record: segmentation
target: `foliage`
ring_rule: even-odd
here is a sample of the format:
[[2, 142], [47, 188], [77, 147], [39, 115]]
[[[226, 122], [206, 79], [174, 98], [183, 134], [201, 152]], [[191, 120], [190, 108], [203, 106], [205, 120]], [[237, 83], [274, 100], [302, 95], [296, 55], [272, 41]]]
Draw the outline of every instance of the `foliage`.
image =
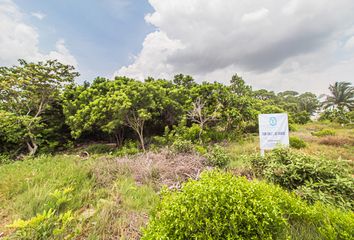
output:
[[336, 82], [332, 85], [330, 85], [329, 89], [331, 93], [330, 95], [325, 95], [326, 97], [325, 101], [323, 103], [323, 107], [326, 109], [333, 109], [348, 110], [350, 111], [354, 109], [354, 88], [350, 82]]
[[329, 136], [333, 136], [337, 133], [334, 130], [330, 129], [323, 129], [315, 132], [311, 132], [312, 135], [315, 136], [320, 137]]
[[301, 139], [297, 137], [293, 136], [292, 135], [289, 139], [290, 147], [297, 149], [305, 148], [307, 146], [304, 140]]
[[114, 150], [113, 155], [118, 156], [125, 156], [134, 155], [140, 152], [139, 148], [137, 143], [133, 141], [126, 141], [123, 146], [119, 148], [115, 151]]
[[[12, 141], [16, 140], [19, 145], [23, 144], [27, 146], [28, 150], [31, 155], [35, 154], [38, 148], [38, 139], [41, 138], [41, 130], [45, 129], [45, 122], [46, 120], [45, 113], [53, 102], [58, 99], [63, 87], [67, 84], [72, 83], [75, 77], [79, 75], [72, 66], [64, 65], [55, 60], [49, 60], [45, 62], [29, 63], [23, 60], [19, 60], [19, 66], [5, 67], [0, 67], [0, 106], [7, 117], [0, 122], [11, 120], [16, 123], [14, 128], [7, 128], [5, 134], [7, 138], [11, 138]], [[18, 132], [15, 131], [19, 126], [23, 126], [22, 130]], [[7, 135], [16, 135], [16, 139]]]
[[230, 161], [230, 157], [226, 154], [225, 150], [220, 146], [216, 145], [212, 147], [211, 147], [207, 154], [206, 155], [207, 160], [209, 165], [216, 167], [222, 168], [226, 167], [229, 163]]
[[[256, 181], [249, 181], [244, 178], [238, 178], [230, 174], [217, 171], [203, 172], [199, 181], [192, 180], [185, 184], [180, 191], [164, 191], [162, 199], [152, 216], [148, 225], [144, 232], [142, 239], [264, 239], [289, 239], [293, 237], [318, 237], [322, 239], [350, 239], [353, 233], [354, 220], [353, 213], [346, 213], [326, 207], [320, 203], [313, 207], [309, 206], [298, 198], [276, 186]], [[310, 228], [309, 232], [304, 231]]]
[[180, 153], [189, 153], [193, 151], [193, 143], [189, 140], [177, 139], [173, 142], [172, 147], [172, 148], [175, 152]]
[[107, 154], [113, 151], [114, 149], [110, 146], [106, 144], [93, 144], [89, 145], [86, 149], [87, 152], [91, 154]]
[[297, 153], [284, 149], [277, 149], [266, 155], [265, 157], [255, 156], [251, 159], [253, 168], [258, 175], [289, 190], [295, 190], [305, 199], [311, 202], [315, 200], [320, 200], [326, 203], [331, 203], [332, 205], [354, 210], [354, 206], [352, 200], [354, 197], [354, 180], [348, 171], [348, 167], [344, 162], [332, 161], [299, 153]]
[[326, 121], [335, 122], [343, 124], [352, 123], [354, 122], [354, 111], [349, 111], [349, 112], [342, 109], [331, 109], [333, 110], [328, 109], [321, 113], [319, 120], [322, 121]]
[[311, 119], [310, 120], [310, 115], [309, 113], [305, 111], [302, 111], [291, 115], [292, 120], [296, 123], [299, 124], [304, 124], [308, 123]]
[[74, 237], [76, 233], [75, 230], [75, 221], [77, 221], [72, 211], [70, 210], [65, 211], [64, 205], [71, 200], [70, 191], [71, 193], [72, 189], [68, 188], [61, 191], [57, 190], [51, 194], [52, 200], [48, 203], [49, 209], [42, 212], [31, 218], [32, 219], [24, 220], [20, 219], [7, 226], [15, 230], [13, 235], [20, 239], [26, 239], [30, 240], [35, 239], [69, 239]]
[[0, 154], [0, 166], [2, 164], [6, 164], [11, 162], [10, 157], [9, 155], [5, 154]]

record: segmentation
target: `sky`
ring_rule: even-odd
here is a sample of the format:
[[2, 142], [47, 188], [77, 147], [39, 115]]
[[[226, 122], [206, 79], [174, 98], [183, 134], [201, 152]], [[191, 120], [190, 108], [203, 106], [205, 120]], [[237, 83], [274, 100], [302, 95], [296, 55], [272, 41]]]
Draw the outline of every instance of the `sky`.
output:
[[57, 59], [66, 64], [74, 65], [81, 74], [77, 82], [92, 81], [96, 76], [111, 77], [122, 75], [142, 80], [148, 76], [171, 79], [175, 74], [182, 73], [191, 75], [198, 81], [217, 81], [227, 84], [235, 72], [256, 89], [264, 88], [276, 91], [293, 90], [301, 92], [310, 91], [320, 94], [327, 91], [329, 84], [339, 81], [354, 82], [354, 0], [230, 0], [226, 1], [214, 0], [79, 0], [0, 0], [0, 66], [7, 66], [16, 64], [18, 58], [34, 61]]

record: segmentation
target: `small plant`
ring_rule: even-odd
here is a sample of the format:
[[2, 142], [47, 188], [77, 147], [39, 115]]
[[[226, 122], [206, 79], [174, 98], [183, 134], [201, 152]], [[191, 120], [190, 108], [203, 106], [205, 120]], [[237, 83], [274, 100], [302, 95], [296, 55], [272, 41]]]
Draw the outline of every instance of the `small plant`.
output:
[[75, 216], [71, 210], [65, 211], [65, 204], [71, 201], [70, 193], [74, 189], [70, 188], [67, 188], [62, 191], [57, 190], [49, 195], [51, 198], [47, 205], [49, 208], [41, 213], [39, 213], [35, 216], [27, 220], [20, 219], [9, 225], [7, 227], [11, 228], [15, 230], [11, 237], [14, 237], [25, 240], [40, 239], [72, 239], [77, 233], [75, 229]]
[[314, 136], [320, 137], [329, 136], [333, 136], [335, 135], [335, 131], [330, 129], [322, 129], [322, 130], [315, 132], [310, 133]]
[[216, 167], [222, 168], [226, 167], [229, 163], [230, 161], [230, 157], [228, 156], [223, 148], [217, 145], [213, 147], [212, 146], [210, 153], [207, 153], [206, 156], [207, 160], [209, 165]]
[[106, 154], [112, 152], [112, 150], [113, 150], [111, 146], [104, 144], [93, 144], [89, 146], [86, 149], [87, 152], [91, 154]]
[[289, 138], [290, 146], [291, 147], [297, 149], [305, 148], [307, 145], [304, 140], [301, 139], [297, 137], [292, 136], [292, 137]]
[[175, 152], [180, 153], [189, 153], [193, 151], [193, 143], [189, 140], [177, 139], [173, 142], [172, 147], [172, 148]]

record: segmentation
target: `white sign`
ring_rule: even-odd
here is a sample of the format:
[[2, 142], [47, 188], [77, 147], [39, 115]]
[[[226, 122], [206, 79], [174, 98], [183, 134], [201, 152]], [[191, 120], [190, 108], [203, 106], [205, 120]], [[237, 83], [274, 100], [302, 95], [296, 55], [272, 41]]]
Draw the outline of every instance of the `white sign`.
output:
[[259, 114], [259, 125], [260, 147], [261, 150], [270, 150], [280, 145], [283, 146], [289, 146], [289, 136], [288, 119], [288, 115], [285, 113], [278, 114]]

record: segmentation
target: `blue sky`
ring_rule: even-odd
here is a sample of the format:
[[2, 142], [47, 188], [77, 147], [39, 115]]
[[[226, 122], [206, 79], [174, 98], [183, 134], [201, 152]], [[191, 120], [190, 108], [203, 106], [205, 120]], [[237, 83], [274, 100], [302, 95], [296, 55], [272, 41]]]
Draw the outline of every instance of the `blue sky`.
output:
[[[138, 54], [142, 46], [142, 43], [146, 35], [154, 29], [153, 26], [145, 22], [144, 17], [147, 13], [152, 12], [152, 8], [148, 2], [144, 0], [129, 1], [125, 0], [76, 1], [70, 0], [15, 0], [16, 5], [26, 14], [25, 21], [29, 23], [36, 28], [39, 34], [39, 46], [42, 51], [50, 51], [53, 47], [58, 39], [65, 39], [65, 45], [78, 62], [81, 75], [80, 80], [91, 80], [98, 75], [110, 77], [115, 70], [132, 62], [132, 56]], [[40, 13], [46, 16], [41, 20], [27, 13]]]

